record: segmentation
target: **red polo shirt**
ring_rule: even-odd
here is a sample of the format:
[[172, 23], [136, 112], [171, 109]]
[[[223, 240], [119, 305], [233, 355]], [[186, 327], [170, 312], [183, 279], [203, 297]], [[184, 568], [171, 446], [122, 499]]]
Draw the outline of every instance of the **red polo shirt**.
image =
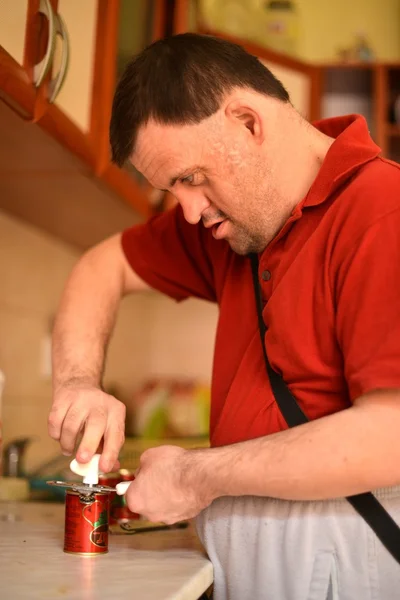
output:
[[[304, 200], [297, 206], [281, 231], [260, 256], [260, 282], [266, 303], [263, 315], [267, 327], [266, 346], [272, 368], [280, 373], [308, 417], [314, 419], [348, 407], [353, 400], [365, 392], [378, 388], [400, 387], [400, 167], [378, 157], [379, 149], [370, 139], [364, 117], [350, 116], [320, 121], [315, 126], [335, 139], [313, 184]], [[178, 207], [141, 225], [125, 231], [122, 238], [123, 249], [132, 267], [150, 286], [178, 300], [193, 296], [218, 303], [220, 311], [214, 360], [210, 433], [212, 445], [221, 445], [265, 435], [287, 427], [274, 400], [264, 366], [256, 314], [249, 260], [234, 253], [226, 241], [217, 241], [202, 224], [190, 225], [184, 220], [182, 210]]]

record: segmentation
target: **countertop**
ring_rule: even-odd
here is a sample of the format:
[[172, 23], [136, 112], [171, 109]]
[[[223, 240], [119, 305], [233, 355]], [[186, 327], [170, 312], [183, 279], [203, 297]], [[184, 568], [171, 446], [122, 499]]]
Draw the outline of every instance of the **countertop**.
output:
[[130, 535], [109, 535], [109, 553], [92, 557], [78, 556], [63, 553], [64, 521], [64, 504], [57, 504], [26, 502], [0, 502], [0, 600], [55, 600], [60, 598], [70, 600], [127, 600], [131, 598], [138, 600], [197, 600], [211, 585], [213, 577], [212, 566], [201, 547], [192, 524], [186, 529], [159, 531]]

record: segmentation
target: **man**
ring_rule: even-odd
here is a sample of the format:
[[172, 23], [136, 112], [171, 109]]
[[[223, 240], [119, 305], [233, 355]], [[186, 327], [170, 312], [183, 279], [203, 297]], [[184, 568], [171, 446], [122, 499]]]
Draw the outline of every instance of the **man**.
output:
[[[350, 116], [309, 124], [294, 109], [283, 86], [261, 63], [238, 46], [210, 37], [187, 34], [154, 43], [129, 64], [116, 90], [111, 125], [113, 160], [121, 166], [129, 159], [154, 187], [174, 193], [179, 207], [108, 240], [88, 252], [75, 267], [63, 295], [54, 330], [54, 401], [49, 420], [49, 431], [66, 453], [72, 453], [78, 431], [85, 430], [77, 452], [78, 461], [88, 461], [103, 438], [102, 469], [111, 470], [124, 440], [124, 406], [100, 389], [106, 348], [121, 296], [151, 287], [180, 300], [192, 295], [218, 303], [220, 311], [213, 374], [210, 448], [188, 451], [169, 445], [144, 452], [138, 474], [127, 493], [128, 506], [151, 519], [172, 522], [197, 516], [199, 534], [215, 567], [215, 600], [390, 599], [399, 597], [400, 567], [344, 497], [372, 490], [395, 519], [400, 520], [400, 372], [400, 167], [381, 158], [361, 116]], [[273, 397], [263, 360], [249, 258], [250, 253], [259, 255], [259, 278], [264, 303], [265, 341], [270, 364], [283, 378], [311, 422], [289, 429]]]

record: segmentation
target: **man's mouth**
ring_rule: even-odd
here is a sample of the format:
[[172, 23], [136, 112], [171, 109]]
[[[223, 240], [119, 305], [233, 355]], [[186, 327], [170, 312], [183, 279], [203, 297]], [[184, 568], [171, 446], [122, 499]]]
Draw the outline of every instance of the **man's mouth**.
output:
[[224, 219], [224, 220], [217, 223], [212, 226], [212, 234], [215, 239], [221, 239], [226, 235], [226, 231], [228, 223], [228, 219]]

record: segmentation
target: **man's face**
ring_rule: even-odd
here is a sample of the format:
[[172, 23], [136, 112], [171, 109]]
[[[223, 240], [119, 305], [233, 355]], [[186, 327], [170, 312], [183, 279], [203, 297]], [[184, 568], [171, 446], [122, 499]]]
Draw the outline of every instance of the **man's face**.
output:
[[259, 146], [253, 142], [252, 135], [245, 125], [228, 122], [224, 115], [218, 113], [196, 125], [163, 125], [150, 122], [140, 130], [132, 162], [135, 166], [155, 188], [170, 191], [181, 205], [187, 222], [195, 224], [201, 220], [205, 227], [211, 227], [214, 238], [226, 240], [234, 251], [242, 255], [263, 250], [276, 232], [273, 226], [277, 198], [265, 160], [261, 159]]

